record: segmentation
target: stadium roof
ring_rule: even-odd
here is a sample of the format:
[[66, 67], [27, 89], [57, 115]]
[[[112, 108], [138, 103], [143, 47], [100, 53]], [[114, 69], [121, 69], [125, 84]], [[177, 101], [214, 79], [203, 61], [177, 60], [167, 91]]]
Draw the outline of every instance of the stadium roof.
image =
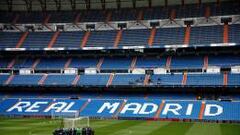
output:
[[0, 10], [9, 11], [13, 11], [11, 10], [18, 11], [29, 11], [34, 10], [32, 11], [47, 10], [70, 10], [74, 9], [78, 10], [93, 9], [105, 9], [120, 8], [124, 8], [145, 7], [157, 6], [172, 5], [190, 4], [202, 2], [201, 3], [211, 2], [230, 1], [228, 0], [1, 0], [0, 3]]

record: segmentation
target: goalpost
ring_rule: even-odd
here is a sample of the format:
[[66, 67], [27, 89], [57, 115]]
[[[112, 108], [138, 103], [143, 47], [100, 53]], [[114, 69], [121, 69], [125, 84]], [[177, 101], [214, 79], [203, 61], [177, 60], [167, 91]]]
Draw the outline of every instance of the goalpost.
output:
[[79, 117], [77, 118], [63, 118], [63, 127], [66, 128], [79, 128], [90, 127], [89, 117]]
[[51, 112], [51, 119], [57, 119], [70, 118], [76, 118], [80, 117], [79, 114], [79, 112], [67, 114], [65, 113], [56, 113], [53, 109]]
[[52, 111], [51, 114], [51, 119], [57, 119], [61, 120], [61, 127], [64, 128], [82, 128], [89, 127], [90, 125], [90, 118], [86, 116], [79, 116], [79, 112], [74, 113], [66, 115], [66, 114], [57, 113], [54, 111]]

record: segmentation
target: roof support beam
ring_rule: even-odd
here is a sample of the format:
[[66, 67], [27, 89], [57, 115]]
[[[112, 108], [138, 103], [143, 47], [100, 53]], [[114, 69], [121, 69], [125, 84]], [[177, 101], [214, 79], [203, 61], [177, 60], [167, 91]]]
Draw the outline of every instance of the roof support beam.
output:
[[61, 9], [61, 0], [54, 0], [54, 3], [55, 1], [57, 11], [60, 11]]
[[169, 6], [168, 5], [168, 0], [165, 0], [165, 7]]
[[46, 5], [47, 1], [46, 3], [47, 0], [39, 0], [39, 2], [41, 6], [42, 11], [44, 11], [44, 13], [47, 9], [47, 3]]
[[32, 0], [24, 0], [25, 4], [26, 2], [26, 7], [27, 11], [32, 11]]
[[101, 0], [101, 5], [103, 10], [107, 9], [106, 8], [106, 4], [105, 6], [106, 3], [105, 0]]
[[90, 0], [85, 0], [86, 8], [88, 11], [91, 7]]
[[76, 0], [70, 0], [70, 2], [72, 10], [76, 10]]
[[184, 6], [185, 4], [185, 0], [181, 0], [181, 5]]
[[117, 9], [120, 9], [121, 7], [121, 0], [116, 0], [117, 5]]
[[148, 7], [151, 8], [152, 6], [152, 0], [148, 0]]
[[197, 3], [199, 7], [201, 6], [202, 2], [202, 0], [198, 0], [198, 3]]
[[9, 12], [13, 10], [12, 9], [13, 0], [6, 0], [8, 6], [8, 10]]
[[136, 6], [136, 0], [132, 0], [133, 7], [135, 10]]

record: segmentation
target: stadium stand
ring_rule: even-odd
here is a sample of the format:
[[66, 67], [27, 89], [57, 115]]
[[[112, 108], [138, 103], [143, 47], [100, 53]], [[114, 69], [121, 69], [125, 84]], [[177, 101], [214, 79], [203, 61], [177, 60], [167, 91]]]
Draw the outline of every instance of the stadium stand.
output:
[[[47, 57], [31, 58], [20, 57], [18, 58], [0, 58], [0, 68], [8, 68], [8, 67], [14, 59], [15, 61], [12, 66], [17, 69], [24, 68], [32, 68], [33, 65], [36, 64], [35, 68], [40, 69], [62, 69], [67, 67], [72, 68], [77, 68], [82, 69], [91, 67], [96, 68], [98, 63], [101, 58], [77, 57], [71, 57], [65, 58], [59, 57], [55, 57], [45, 58]], [[207, 57], [208, 66], [217, 66], [223, 68], [230, 68], [233, 66], [240, 66], [240, 56], [232, 54], [219, 54], [215, 55], [203, 56], [204, 55], [196, 56], [172, 56], [169, 65], [171, 69], [203, 69], [205, 60]], [[134, 60], [134, 57], [104, 57], [101, 65], [101, 69], [130, 69], [131, 65]], [[136, 59], [135, 68], [162, 68], [166, 67], [168, 60], [167, 62], [168, 57], [164, 56], [165, 57], [137, 57]], [[221, 59], [221, 61], [218, 60]]]
[[[213, 16], [219, 16], [237, 14], [240, 12], [237, 4], [233, 2], [221, 2], [223, 3], [219, 6], [214, 3], [208, 3], [204, 4], [204, 2], [199, 8], [199, 4], [190, 4], [185, 6], [187, 7], [175, 6], [171, 6], [169, 5], [167, 9], [164, 7], [153, 7], [152, 9], [144, 10], [146, 9], [142, 10], [144, 8], [140, 8], [136, 11], [142, 12], [143, 10], [143, 19], [147, 20], [162, 19], [167, 19], [170, 17], [172, 10], [175, 10], [176, 14], [176, 18], [184, 18], [201, 17], [205, 16], [206, 13], [205, 13], [208, 8], [210, 8], [210, 15]], [[42, 23], [46, 16], [47, 15], [40, 12], [30, 12], [32, 13], [20, 12], [9, 13], [7, 12], [1, 12], [1, 16], [3, 16], [0, 22], [5, 23], [11, 23], [17, 15], [18, 16], [17, 23]], [[133, 9], [128, 8], [126, 9], [114, 10], [110, 10], [107, 12], [111, 12], [111, 21], [115, 21], [136, 20], [139, 13], [138, 13]], [[53, 23], [57, 23], [61, 22], [64, 23], [69, 22], [69, 23], [73, 22], [76, 17], [78, 13], [74, 12], [64, 11], [59, 12], [53, 11], [48, 11], [47, 14], [51, 16], [50, 18], [50, 22]], [[81, 15], [81, 21], [84, 22], [103, 22], [106, 20], [107, 14], [101, 11], [103, 10], [92, 10], [88, 11], [80, 11]]]
[[84, 33], [82, 32], [60, 32], [60, 33], [57, 39], [56, 40], [54, 47], [73, 47], [77, 48], [80, 47], [82, 38], [84, 35]]
[[161, 120], [165, 119], [176, 120], [206, 120], [240, 122], [240, 98], [239, 94], [240, 80], [240, 25], [239, 21], [240, 7], [236, 2], [228, 1], [217, 4], [212, 2], [196, 3], [191, 3], [184, 5], [169, 5], [161, 6], [128, 8], [108, 9], [92, 9], [86, 4], [87, 11], [82, 9], [71, 11], [66, 10], [52, 11], [15, 11], [9, 12], [0, 10], [0, 116], [42, 116], [51, 117], [52, 115], [66, 117], [85, 116], [96, 118], [137, 119]]
[[[7, 48], [14, 48], [17, 46], [20, 48], [26, 48], [28, 49], [35, 48], [41, 49], [50, 47], [55, 48], [63, 47], [69, 49], [73, 48], [79, 49], [82, 47], [102, 47], [107, 48], [130, 46], [140, 46], [149, 47], [149, 38], [151, 33], [149, 29], [142, 29], [138, 30], [134, 30], [122, 30], [119, 39], [118, 36], [117, 31], [108, 30], [106, 31], [94, 31], [85, 33], [81, 31], [69, 32], [61, 32], [57, 35], [52, 32], [30, 32], [25, 38], [25, 40], [21, 41], [21, 33], [17, 32], [13, 32], [10, 37], [6, 32], [1, 32], [1, 38], [6, 39], [0, 41], [1, 47], [2, 49]], [[189, 44], [189, 47], [194, 46], [210, 46], [216, 44], [224, 43], [224, 39], [223, 32], [224, 26], [220, 25], [214, 26], [207, 26], [191, 27], [189, 41], [185, 43], [185, 32], [184, 28], [157, 28], [153, 41], [152, 46], [162, 48], [169, 47], [179, 45]], [[233, 25], [229, 25], [228, 39], [227, 43], [231, 43], [237, 46], [240, 42], [238, 37], [239, 33], [239, 29], [240, 25], [237, 24]], [[56, 38], [54, 41], [51, 41], [55, 34]], [[19, 47], [18, 42], [22, 42]], [[52, 42], [51, 47], [48, 45]]]
[[[108, 84], [111, 74], [84, 75], [80, 75], [80, 78], [75, 82], [77, 86], [87, 87], [88, 86], [93, 86], [104, 87], [108, 85], [111, 86], [142, 86], [146, 85], [153, 86], [184, 86], [207, 87], [211, 86], [216, 87], [226, 85], [229, 87], [239, 87], [240, 78], [240, 74], [227, 74], [228, 77], [225, 85], [224, 80], [224, 74], [203, 74], [197, 73], [199, 74], [186, 74], [186, 79], [184, 82], [185, 75], [181, 74], [172, 74], [150, 75], [147, 81], [149, 81], [149, 84], [144, 84], [146, 77], [144, 74], [114, 74], [110, 84]], [[76, 75], [46, 74], [40, 75], [16, 75], [12, 76], [6, 75], [0, 75], [1, 79], [1, 85], [26, 86], [34, 86], [38, 85], [47, 86], [69, 86], [76, 85], [72, 82], [74, 82], [77, 76]]]

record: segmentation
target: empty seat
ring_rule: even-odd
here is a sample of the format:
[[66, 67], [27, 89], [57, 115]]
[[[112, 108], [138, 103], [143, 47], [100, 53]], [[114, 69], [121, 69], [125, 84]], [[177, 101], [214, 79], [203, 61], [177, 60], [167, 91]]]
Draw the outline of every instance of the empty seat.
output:
[[208, 61], [208, 65], [211, 66], [227, 67], [235, 66], [239, 66], [240, 64], [240, 56], [238, 55], [215, 55], [217, 56], [212, 55], [210, 57], [209, 55]]
[[109, 78], [109, 75], [80, 75], [80, 80], [79, 80], [77, 85], [80, 86], [106, 86], [107, 83]]
[[118, 46], [144, 46], [148, 45], [148, 41], [150, 33], [150, 30], [148, 29], [140, 29], [136, 30], [123, 30], [122, 35], [122, 37], [120, 41]]
[[143, 85], [144, 79], [145, 79], [145, 75], [128, 74], [116, 74], [113, 79], [112, 82], [111, 86], [112, 85], [121, 86], [134, 85], [132, 86], [137, 85]]
[[134, 10], [130, 9], [122, 9], [120, 10], [111, 10], [112, 14], [112, 21], [119, 21], [132, 20], [136, 20], [137, 18], [137, 14]]
[[221, 74], [188, 74], [187, 77], [187, 81], [186, 85], [199, 86], [219, 86], [223, 85], [223, 75]]
[[204, 16], [205, 8], [206, 7], [202, 4], [203, 5], [199, 6], [195, 4], [187, 4], [183, 6], [171, 6], [171, 8], [176, 10], [176, 18], [184, 18], [195, 17], [199, 17]]
[[7, 68], [8, 64], [11, 62], [12, 58], [0, 58], [0, 68]]
[[42, 58], [40, 62], [37, 66], [36, 68], [41, 69], [52, 69], [56, 68], [57, 69], [64, 68], [65, 63], [66, 65], [67, 59], [65, 58]]
[[36, 59], [34, 58], [20, 58], [16, 59], [14, 66], [14, 68], [32, 68], [33, 65]]
[[155, 57], [138, 57], [136, 63], [135, 67], [138, 68], [161, 68], [165, 67], [166, 63], [166, 57], [157, 58]]
[[54, 33], [52, 32], [30, 32], [26, 39], [25, 40], [22, 46], [24, 48], [47, 48], [49, 43], [50, 42], [52, 37]]
[[80, 48], [83, 37], [84, 36], [84, 32], [80, 31], [77, 31], [73, 32], [60, 32], [60, 33], [54, 45], [54, 47], [58, 47], [73, 48]]
[[106, 20], [106, 16], [104, 11], [100, 10], [89, 10], [87, 11], [82, 11], [81, 14], [82, 12], [81, 21], [84, 22], [104, 22]]
[[183, 75], [181, 74], [165, 74], [161, 75], [152, 75], [149, 82], [150, 85], [160, 85], [164, 86], [163, 85], [167, 86], [182, 85], [182, 81]]
[[47, 86], [68, 86], [72, 85], [73, 80], [75, 79], [76, 75], [48, 75], [45, 81], [44, 80], [44, 85]]
[[107, 31], [92, 31], [89, 37], [87, 42], [86, 47], [113, 47], [117, 33], [117, 31], [111, 31], [113, 30], [109, 31], [109, 30]]
[[228, 74], [228, 80], [227, 84], [231, 86], [239, 86], [240, 84], [240, 74]]
[[9, 85], [15, 85], [26, 86], [26, 85], [35, 86], [39, 84], [37, 83], [41, 80], [42, 76], [43, 75], [15, 75]]
[[18, 12], [19, 16], [19, 20], [18, 18], [17, 23], [43, 23], [44, 20], [47, 15], [47, 14], [43, 12], [33, 11], [31, 12]]
[[229, 43], [235, 43], [239, 44], [240, 42], [240, 37], [239, 39], [240, 35], [240, 25], [238, 24], [232, 24], [234, 25], [229, 25]]
[[186, 56], [174, 56], [176, 57], [172, 57], [171, 64], [171, 68], [174, 69], [187, 69], [202, 68], [204, 64], [203, 65], [204, 61], [204, 60], [202, 56], [190, 56], [192, 57]]
[[207, 45], [217, 43], [223, 43], [223, 27], [222, 25], [220, 26], [209, 26], [193, 27], [191, 28], [190, 41], [189, 45]]
[[22, 34], [21, 32], [0, 32], [0, 47], [3, 48], [15, 48]]
[[6, 82], [9, 77], [9, 75], [1, 74], [0, 75], [0, 85], [2, 85]]
[[153, 46], [157, 46], [172, 45], [182, 45], [184, 42], [184, 28], [159, 28], [161, 29], [157, 29], [153, 44]]
[[164, 19], [169, 18], [169, 16], [170, 10], [167, 8], [162, 8], [155, 7], [148, 9], [149, 8], [144, 8], [143, 11], [144, 11], [144, 15], [143, 16], [144, 20], [159, 19]]
[[104, 58], [104, 60], [102, 64], [101, 69], [126, 69], [130, 68], [131, 64], [132, 58], [124, 58], [117, 57], [113, 58]]
[[0, 23], [12, 23], [12, 22], [14, 19], [16, 15], [16, 13], [14, 12], [9, 12], [1, 11], [0, 14], [1, 18], [0, 19]]
[[72, 23], [74, 21], [76, 14], [75, 12], [69, 11], [57, 12], [59, 11], [51, 11], [47, 13], [50, 15], [49, 23], [61, 23], [59, 22], [64, 23]]
[[79, 68], [83, 69], [84, 68], [96, 68], [98, 61], [98, 59], [96, 58], [73, 58], [69, 66], [69, 67], [74, 68]]

